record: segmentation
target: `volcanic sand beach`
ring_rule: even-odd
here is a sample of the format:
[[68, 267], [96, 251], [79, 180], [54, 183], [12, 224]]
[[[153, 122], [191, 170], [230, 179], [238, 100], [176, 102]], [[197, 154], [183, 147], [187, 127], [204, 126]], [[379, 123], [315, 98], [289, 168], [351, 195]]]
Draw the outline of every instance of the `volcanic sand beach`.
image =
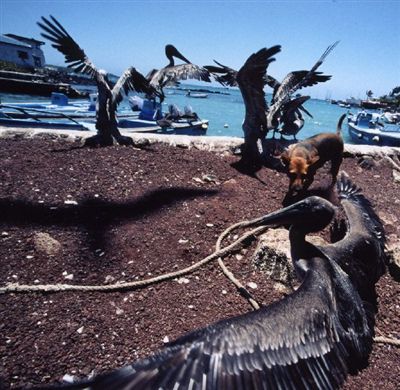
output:
[[[213, 253], [218, 235], [233, 223], [254, 218], [280, 208], [287, 188], [287, 177], [283, 174], [266, 168], [258, 173], [260, 180], [241, 174], [230, 165], [240, 158], [215, 145], [213, 151], [201, 150], [185, 138], [183, 144], [172, 138], [168, 140], [179, 147], [136, 140], [140, 148], [115, 146], [96, 149], [80, 148], [81, 141], [43, 134], [26, 139], [17, 131], [0, 140], [0, 216], [0, 286], [10, 283], [33, 284], [60, 283], [98, 285], [143, 279], [184, 268]], [[181, 278], [126, 292], [77, 292], [0, 294], [0, 376], [5, 389], [58, 382], [66, 374], [81, 377], [119, 367], [151, 353], [184, 333], [222, 319], [252, 310], [248, 303], [225, 277], [215, 261]], [[371, 201], [384, 224], [390, 245], [399, 245], [400, 193], [390, 163], [380, 158], [345, 157], [342, 167]], [[398, 389], [400, 370], [400, 348], [375, 342], [367, 368], [347, 380], [344, 389]], [[256, 246], [254, 242], [225, 259], [229, 268], [244, 284], [255, 283], [251, 292], [260, 303], [269, 304], [288, 292], [256, 268], [251, 257]], [[375, 334], [400, 339], [400, 285], [387, 272], [378, 282], [379, 307]], [[313, 186], [324, 186], [326, 180], [320, 173]], [[327, 229], [318, 235], [330, 239]], [[240, 142], [232, 138], [231, 148]], [[199, 142], [207, 149], [209, 141]]]

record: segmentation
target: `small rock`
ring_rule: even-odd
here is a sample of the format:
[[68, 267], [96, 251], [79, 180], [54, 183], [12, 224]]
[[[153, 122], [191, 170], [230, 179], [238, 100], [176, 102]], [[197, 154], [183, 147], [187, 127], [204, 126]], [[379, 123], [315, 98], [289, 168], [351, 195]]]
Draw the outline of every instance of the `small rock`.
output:
[[1, 236], [5, 237], [10, 235], [9, 234], [9, 233], [4, 231], [1, 233]]
[[222, 290], [222, 294], [225, 295], [227, 294], [227, 291], [226, 290]]
[[393, 179], [395, 183], [400, 183], [400, 172], [396, 171], [398, 170], [393, 170], [392, 172], [393, 176]]
[[62, 377], [62, 381], [63, 381], [67, 383], [74, 383], [74, 376], [67, 374], [66, 374]]
[[216, 176], [214, 175], [203, 175], [202, 180], [206, 182], [212, 182], [216, 184], [219, 184]]
[[358, 161], [359, 166], [364, 169], [369, 170], [370, 170], [376, 166], [377, 165], [373, 157], [369, 156], [365, 155], [367, 156], [362, 156]]
[[113, 275], [108, 275], [105, 277], [105, 281], [103, 282], [107, 283], [111, 283], [115, 281], [115, 277], [111, 276]]
[[239, 254], [237, 254], [236, 253], [235, 258], [240, 261], [241, 260], [243, 259], [243, 255]]
[[177, 242], [180, 244], [185, 244], [189, 242], [190, 241], [185, 239], [181, 239]]
[[58, 254], [62, 248], [62, 246], [60, 242], [53, 238], [50, 234], [41, 232], [36, 232], [33, 236], [33, 243], [36, 251], [45, 254], [49, 256], [54, 256]]
[[258, 286], [257, 285], [255, 282], [251, 282], [247, 283], [247, 286], [252, 289], [257, 289]]
[[28, 259], [32, 259], [35, 257], [31, 255], [27, 255], [26, 258]]
[[176, 281], [180, 284], [187, 284], [191, 281], [189, 279], [182, 277], [184, 278], [180, 278]]
[[78, 202], [74, 200], [66, 200], [65, 199], [64, 204], [69, 205], [78, 205]]
[[124, 310], [119, 308], [116, 309], [116, 314], [119, 315], [123, 314], [124, 312]]
[[211, 223], [207, 223], [206, 226], [208, 227], [212, 227], [215, 225]]
[[73, 280], [74, 276], [73, 274], [68, 274], [63, 277], [68, 280]]
[[188, 305], [188, 306], [189, 309], [193, 309], [195, 307], [192, 305]]
[[84, 326], [81, 327], [77, 329], [77, 333], [82, 334], [84, 329]]
[[164, 344], [169, 343], [169, 337], [167, 336], [166, 335], [163, 339], [163, 343], [166, 343]]
[[201, 181], [201, 179], [197, 177], [193, 177], [192, 180], [198, 183], [202, 183], [200, 184], [204, 183], [202, 179]]

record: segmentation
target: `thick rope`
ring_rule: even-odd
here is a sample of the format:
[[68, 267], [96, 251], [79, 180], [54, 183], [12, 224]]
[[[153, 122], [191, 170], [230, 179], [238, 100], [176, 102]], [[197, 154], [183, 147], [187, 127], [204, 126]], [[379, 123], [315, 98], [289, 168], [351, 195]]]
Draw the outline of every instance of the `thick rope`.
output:
[[[118, 283], [107, 285], [80, 285], [58, 284], [36, 285], [21, 285], [17, 283], [12, 283], [0, 288], [0, 293], [18, 293], [41, 292], [81, 291], [87, 291], [110, 292], [126, 290], [145, 287], [149, 285], [176, 278], [190, 273], [211, 261], [217, 258], [223, 257], [237, 249], [241, 243], [266, 229], [267, 228], [263, 226], [244, 234], [238, 239], [226, 247], [215, 252], [196, 263], [183, 269], [173, 272], [164, 274], [151, 278], [137, 281]], [[240, 222], [233, 225], [227, 229], [221, 235], [225, 235], [235, 228], [254, 225], [263, 218], [258, 218], [253, 220]]]
[[392, 345], [399, 347], [400, 347], [400, 339], [389, 338], [387, 337], [382, 336], [378, 336], [373, 338], [376, 343], [382, 343]]
[[[254, 309], [255, 310], [259, 310], [260, 306], [257, 301], [253, 298], [251, 294], [245, 287], [233, 274], [226, 266], [220, 256], [217, 261], [223, 272], [228, 279], [235, 285], [238, 290], [249, 302]], [[220, 250], [222, 242], [226, 236], [236, 228], [243, 227], [243, 223], [239, 223], [231, 226], [222, 233], [219, 237], [216, 243], [216, 253]], [[269, 228], [265, 226], [256, 228], [251, 232], [255, 235], [262, 233]]]

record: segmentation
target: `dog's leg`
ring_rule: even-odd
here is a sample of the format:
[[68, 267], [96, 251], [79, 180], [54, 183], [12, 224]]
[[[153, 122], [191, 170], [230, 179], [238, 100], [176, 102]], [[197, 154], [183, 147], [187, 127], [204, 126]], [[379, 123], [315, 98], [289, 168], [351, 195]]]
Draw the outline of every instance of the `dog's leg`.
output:
[[337, 176], [343, 159], [342, 154], [340, 157], [333, 159], [332, 158], [331, 165], [332, 185], [334, 185], [336, 182]]

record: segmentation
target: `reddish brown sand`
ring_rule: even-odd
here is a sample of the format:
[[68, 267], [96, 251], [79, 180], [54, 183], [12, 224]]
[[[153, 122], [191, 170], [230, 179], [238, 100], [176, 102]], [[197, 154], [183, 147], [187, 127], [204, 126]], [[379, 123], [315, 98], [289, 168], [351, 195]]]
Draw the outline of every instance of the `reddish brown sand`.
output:
[[[219, 155], [215, 153], [156, 145], [140, 150], [130, 147], [111, 147], [93, 150], [79, 148], [67, 142], [46, 140], [4, 140], [0, 141], [0, 283], [42, 284], [54, 283], [93, 284], [141, 279], [186, 267], [212, 253], [218, 235], [232, 223], [256, 217], [280, 208], [287, 186], [287, 179], [283, 174], [266, 169], [258, 173], [263, 182], [241, 174], [230, 165], [237, 157]], [[247, 301], [241, 297], [214, 262], [187, 276], [188, 283], [169, 281], [138, 290], [112, 293], [70, 292], [47, 294], [9, 294], [0, 296], [0, 374], [5, 388], [51, 383], [60, 380], [66, 373], [80, 377], [124, 365], [161, 347], [166, 336], [172, 340], [188, 331], [201, 327], [221, 319], [251, 310]], [[393, 183], [391, 168], [384, 162], [370, 169], [362, 168], [356, 159], [345, 158], [343, 167], [371, 201], [381, 216], [399, 216], [399, 186]], [[375, 343], [367, 368], [346, 381], [345, 389], [398, 389], [400, 373], [400, 348]], [[387, 274], [378, 283], [379, 304], [376, 329], [377, 334], [400, 338], [399, 284]], [[250, 261], [254, 242], [242, 257], [233, 255], [225, 261], [242, 283], [255, 282], [259, 288], [251, 291], [260, 302], [266, 305], [283, 296]], [[60, 252], [53, 257], [35, 248], [34, 238], [37, 233], [47, 233], [62, 244]], [[387, 234], [399, 234], [397, 224], [385, 221]], [[73, 273], [72, 281], [64, 278]], [[74, 200], [78, 204], [65, 204]]]

